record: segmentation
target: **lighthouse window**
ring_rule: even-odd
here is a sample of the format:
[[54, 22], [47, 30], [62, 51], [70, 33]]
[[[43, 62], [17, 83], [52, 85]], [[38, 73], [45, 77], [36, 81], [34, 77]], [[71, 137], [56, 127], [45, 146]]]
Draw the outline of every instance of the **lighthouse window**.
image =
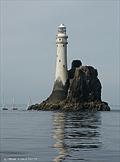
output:
[[58, 40], [61, 41], [61, 39]]
[[64, 45], [63, 46], [64, 48]]
[[61, 62], [61, 60], [58, 61]]
[[63, 65], [63, 68], [65, 68], [65, 65]]

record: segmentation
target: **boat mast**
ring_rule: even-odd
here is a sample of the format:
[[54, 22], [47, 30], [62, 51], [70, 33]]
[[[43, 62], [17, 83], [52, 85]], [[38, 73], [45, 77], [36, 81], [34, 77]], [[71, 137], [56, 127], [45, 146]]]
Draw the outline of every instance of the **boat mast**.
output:
[[12, 102], [12, 109], [14, 109], [15, 103], [14, 104], [15, 100], [13, 95]]

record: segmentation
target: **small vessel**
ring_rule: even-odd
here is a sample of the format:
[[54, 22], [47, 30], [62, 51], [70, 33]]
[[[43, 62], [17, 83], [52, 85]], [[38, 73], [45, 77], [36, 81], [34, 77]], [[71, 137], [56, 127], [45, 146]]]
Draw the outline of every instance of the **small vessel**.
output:
[[5, 103], [4, 96], [3, 97], [3, 101], [2, 110], [8, 110], [8, 109]]
[[8, 110], [7, 106], [4, 104], [3, 103], [2, 110]]
[[18, 110], [17, 106], [16, 108], [15, 106], [15, 102], [13, 101], [15, 101], [13, 96], [12, 105], [12, 110]]
[[18, 108], [14, 108], [11, 110], [18, 110]]
[[8, 108], [7, 107], [3, 107], [2, 110], [8, 110]]

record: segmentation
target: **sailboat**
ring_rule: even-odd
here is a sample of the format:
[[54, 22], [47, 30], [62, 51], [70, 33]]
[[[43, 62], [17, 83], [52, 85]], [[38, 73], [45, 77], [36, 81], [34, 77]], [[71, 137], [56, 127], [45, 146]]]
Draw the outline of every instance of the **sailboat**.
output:
[[6, 106], [4, 97], [3, 95], [3, 99], [2, 110], [8, 110], [7, 106]]
[[12, 110], [18, 110], [17, 106], [16, 108], [15, 105], [15, 100], [13, 96], [12, 103]]
[[2, 110], [8, 110], [8, 109], [4, 104], [2, 107]]

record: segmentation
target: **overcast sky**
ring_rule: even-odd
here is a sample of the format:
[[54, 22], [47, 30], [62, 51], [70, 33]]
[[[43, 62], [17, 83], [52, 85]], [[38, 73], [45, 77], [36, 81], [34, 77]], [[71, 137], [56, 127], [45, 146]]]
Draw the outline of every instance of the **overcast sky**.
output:
[[67, 26], [68, 42], [68, 69], [73, 59], [80, 59], [84, 65], [92, 65], [98, 70], [99, 78], [102, 84], [102, 99], [109, 102], [111, 104], [120, 104], [119, 101], [120, 94], [119, 77], [119, 32], [119, 0], [60, 0], [47, 0], [15, 0], [1, 0], [1, 54], [0, 76], [1, 82], [1, 99], [4, 93], [5, 101], [7, 103], [11, 103], [13, 95], [15, 98], [15, 103], [27, 103], [30, 95], [33, 103], [40, 102], [48, 97], [52, 90], [54, 80], [56, 56], [56, 48], [55, 39], [58, 25], [63, 23]]

